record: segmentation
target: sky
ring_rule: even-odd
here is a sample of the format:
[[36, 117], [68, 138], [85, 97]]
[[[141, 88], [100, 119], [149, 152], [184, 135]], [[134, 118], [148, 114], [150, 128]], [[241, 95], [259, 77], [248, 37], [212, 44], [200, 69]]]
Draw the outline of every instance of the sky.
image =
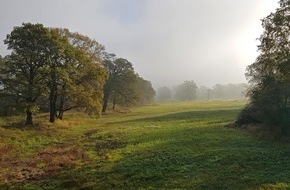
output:
[[41, 23], [45, 26], [67, 28], [71, 31], [80, 33], [96, 40], [105, 46], [107, 52], [115, 54], [119, 57], [129, 60], [133, 65], [137, 73], [145, 79], [151, 81], [154, 87], [167, 86], [171, 87], [180, 84], [186, 80], [193, 80], [199, 86], [204, 85], [209, 87], [218, 84], [239, 83], [246, 82], [244, 74], [247, 66], [255, 61], [258, 54], [257, 47], [259, 43], [257, 39], [263, 31], [260, 20], [278, 8], [278, 0], [0, 0], [0, 54], [3, 56], [9, 53], [3, 41], [13, 28], [27, 22], [36, 23]]

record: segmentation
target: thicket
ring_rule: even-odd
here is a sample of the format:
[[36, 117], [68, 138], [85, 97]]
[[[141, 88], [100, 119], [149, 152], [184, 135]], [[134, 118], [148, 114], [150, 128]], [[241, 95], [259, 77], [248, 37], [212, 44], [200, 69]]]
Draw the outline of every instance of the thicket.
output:
[[248, 78], [251, 85], [247, 92], [250, 102], [242, 111], [238, 117], [236, 123], [239, 126], [255, 123], [260, 123], [263, 127], [272, 132], [275, 136], [279, 138], [283, 136], [290, 136], [290, 41], [290, 0], [279, 0], [280, 7], [275, 10], [275, 12], [262, 19], [262, 24], [264, 31], [259, 38], [260, 44], [258, 47], [260, 54], [254, 63], [248, 66], [246, 75]]

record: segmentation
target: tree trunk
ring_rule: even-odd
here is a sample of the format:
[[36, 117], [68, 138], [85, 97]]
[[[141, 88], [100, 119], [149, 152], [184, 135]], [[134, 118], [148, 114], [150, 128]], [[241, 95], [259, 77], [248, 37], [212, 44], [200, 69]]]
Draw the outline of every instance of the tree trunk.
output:
[[34, 80], [34, 71], [31, 67], [29, 70], [29, 77], [28, 88], [29, 98], [26, 99], [26, 101], [28, 104], [26, 111], [26, 118], [25, 125], [33, 125], [33, 120], [32, 109], [32, 105], [34, 105], [35, 101], [32, 99], [34, 99], [33, 96], [34, 92], [33, 94]]
[[65, 96], [65, 84], [63, 85], [62, 86], [60, 97], [60, 100], [58, 108], [59, 112], [57, 118], [61, 120], [63, 119], [64, 110]]
[[58, 119], [62, 120], [63, 118], [64, 110], [62, 109], [63, 110], [59, 110]]
[[26, 118], [25, 125], [33, 125], [33, 119], [32, 112], [30, 108], [29, 107], [26, 111]]
[[55, 120], [56, 112], [56, 95], [55, 95], [56, 93], [54, 92], [54, 88], [51, 92], [50, 97], [50, 120], [49, 120], [52, 124]]
[[104, 90], [104, 96], [103, 103], [102, 112], [105, 113], [107, 108], [109, 96], [110, 92], [108, 90]]
[[51, 70], [51, 80], [50, 97], [50, 120], [48, 120], [52, 123], [55, 122], [56, 110], [57, 91], [56, 73], [56, 66], [57, 65], [53, 64]]
[[108, 101], [108, 97], [106, 96], [104, 96], [103, 104], [102, 111], [104, 114], [106, 112]]
[[116, 102], [116, 96], [114, 94], [113, 103], [113, 108], [111, 109], [115, 110]]

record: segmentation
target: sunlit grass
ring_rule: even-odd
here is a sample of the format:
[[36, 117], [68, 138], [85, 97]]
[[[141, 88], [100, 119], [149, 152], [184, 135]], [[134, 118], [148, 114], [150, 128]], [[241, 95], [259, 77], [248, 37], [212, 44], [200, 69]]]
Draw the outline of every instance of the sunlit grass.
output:
[[[39, 126], [33, 129], [16, 127], [12, 128], [0, 128], [0, 147], [4, 151], [1, 156], [2, 166], [0, 172], [1, 189], [156, 189], [278, 189], [290, 189], [290, 145], [265, 141], [253, 136], [244, 131], [223, 127], [228, 123], [232, 122], [245, 102], [239, 101], [214, 101], [212, 102], [174, 102], [158, 103], [148, 106], [136, 108], [122, 112], [111, 112], [97, 120], [78, 113], [69, 113], [64, 121], [59, 121], [54, 125], [47, 123], [42, 118], [38, 118]], [[32, 177], [20, 176], [24, 173], [19, 166], [12, 166], [13, 161], [23, 163], [25, 169], [35, 173]], [[55, 156], [45, 160], [44, 154], [51, 154]], [[10, 179], [16, 176], [18, 180]], [[18, 178], [15, 172], [19, 172]]]

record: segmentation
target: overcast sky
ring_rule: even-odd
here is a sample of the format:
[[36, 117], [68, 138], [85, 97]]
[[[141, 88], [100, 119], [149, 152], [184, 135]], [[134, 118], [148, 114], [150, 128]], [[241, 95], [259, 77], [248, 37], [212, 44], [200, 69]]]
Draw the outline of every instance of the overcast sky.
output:
[[278, 7], [278, 0], [0, 0], [0, 55], [7, 54], [6, 47], [2, 42], [15, 26], [19, 26], [24, 22], [41, 23], [49, 27], [63, 27], [88, 36], [95, 39], [106, 47], [107, 52], [114, 53], [119, 57], [125, 58], [132, 62], [136, 71], [144, 78], [151, 81], [155, 87], [164, 86], [173, 86], [181, 83], [185, 80], [193, 80], [199, 85], [211, 86], [218, 83], [223, 84], [245, 82], [245, 68], [254, 61], [257, 55], [257, 39], [262, 31], [260, 20]]

